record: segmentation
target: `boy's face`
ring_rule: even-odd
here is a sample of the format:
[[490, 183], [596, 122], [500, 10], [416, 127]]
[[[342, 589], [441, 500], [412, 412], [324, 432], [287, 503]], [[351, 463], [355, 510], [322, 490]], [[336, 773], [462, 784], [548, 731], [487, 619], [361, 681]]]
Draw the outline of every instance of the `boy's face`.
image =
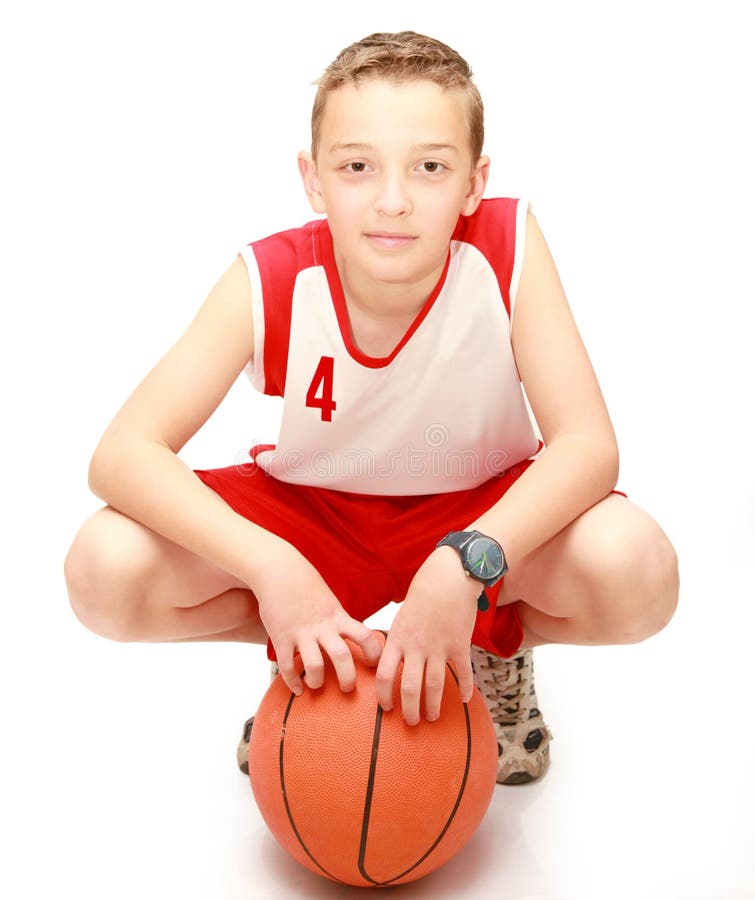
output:
[[471, 215], [478, 206], [486, 183], [489, 162], [485, 156], [473, 162], [468, 130], [464, 95], [459, 90], [445, 89], [427, 79], [396, 84], [378, 78], [344, 86], [329, 94], [322, 121], [316, 164], [308, 154], [300, 154], [300, 168], [313, 210], [327, 215], [339, 267], [349, 278], [395, 284], [418, 284], [439, 275], [447, 256], [450, 238], [460, 214]]

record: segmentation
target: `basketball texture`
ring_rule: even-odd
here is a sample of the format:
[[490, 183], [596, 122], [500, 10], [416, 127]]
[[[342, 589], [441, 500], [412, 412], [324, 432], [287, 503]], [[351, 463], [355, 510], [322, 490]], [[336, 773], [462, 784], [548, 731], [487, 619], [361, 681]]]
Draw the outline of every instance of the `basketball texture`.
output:
[[448, 664], [440, 719], [431, 723], [423, 719], [417, 726], [406, 726], [401, 713], [399, 678], [396, 682], [393, 710], [383, 713], [376, 700], [375, 670], [366, 664], [360, 648], [349, 640], [358, 676], [354, 692], [342, 693], [334, 671], [327, 661], [324, 687], [294, 696], [279, 675], [268, 689], [256, 714], [251, 736], [249, 766], [251, 785], [261, 814], [279, 843], [298, 861], [320, 875], [354, 886], [390, 886], [419, 879], [443, 865], [465, 845], [480, 823], [490, 803], [496, 781], [497, 745], [491, 720], [482, 696], [476, 689], [469, 704], [461, 703], [455, 671]]

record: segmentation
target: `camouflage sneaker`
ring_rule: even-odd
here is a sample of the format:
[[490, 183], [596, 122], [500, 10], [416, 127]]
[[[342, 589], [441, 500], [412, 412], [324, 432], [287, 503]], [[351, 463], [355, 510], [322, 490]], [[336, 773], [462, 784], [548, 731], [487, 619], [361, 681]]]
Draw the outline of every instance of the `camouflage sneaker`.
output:
[[[246, 775], [249, 775], [249, 749], [254, 716], [251, 716], [244, 724], [241, 738], [237, 748], [237, 761], [239, 769]], [[270, 679], [271, 683], [277, 677], [279, 670], [277, 663], [271, 662]]]
[[471, 657], [475, 682], [485, 699], [493, 721], [498, 741], [499, 760], [497, 781], [501, 784], [511, 785], [528, 783], [542, 776], [549, 762], [549, 746], [552, 736], [538, 707], [533, 678], [533, 655], [531, 649], [527, 649], [508, 659], [499, 658], [476, 646], [471, 646]]

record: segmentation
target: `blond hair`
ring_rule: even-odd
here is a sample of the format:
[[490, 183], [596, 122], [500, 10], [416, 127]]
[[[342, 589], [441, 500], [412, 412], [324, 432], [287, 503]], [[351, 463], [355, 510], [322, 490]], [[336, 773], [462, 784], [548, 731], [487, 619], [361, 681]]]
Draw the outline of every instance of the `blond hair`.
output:
[[368, 78], [385, 78], [397, 83], [418, 79], [426, 79], [434, 82], [445, 89], [452, 88], [460, 89], [464, 94], [467, 102], [469, 138], [474, 163], [481, 155], [484, 137], [483, 106], [480, 94], [472, 79], [472, 70], [466, 61], [454, 50], [438, 40], [410, 31], [397, 33], [375, 33], [343, 49], [315, 83], [318, 87], [313, 106], [311, 120], [312, 142], [312, 156], [316, 158], [317, 145], [328, 93], [336, 90], [347, 83], [356, 84]]

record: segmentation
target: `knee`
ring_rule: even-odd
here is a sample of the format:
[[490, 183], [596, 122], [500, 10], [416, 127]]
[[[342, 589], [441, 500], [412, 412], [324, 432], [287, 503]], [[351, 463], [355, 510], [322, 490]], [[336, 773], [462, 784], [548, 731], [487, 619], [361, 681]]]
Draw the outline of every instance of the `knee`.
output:
[[677, 608], [679, 593], [679, 572], [677, 555], [672, 544], [658, 524], [650, 520], [621, 546], [613, 545], [604, 553], [602, 586], [598, 615], [612, 643], [638, 643], [655, 635], [669, 624]]
[[98, 529], [96, 522], [90, 519], [77, 534], [64, 560], [64, 573], [70, 605], [78, 620], [92, 632], [115, 641], [131, 641], [136, 639], [139, 616], [139, 584], [143, 585], [149, 569], [149, 562], [143, 553], [138, 553], [109, 529]]

